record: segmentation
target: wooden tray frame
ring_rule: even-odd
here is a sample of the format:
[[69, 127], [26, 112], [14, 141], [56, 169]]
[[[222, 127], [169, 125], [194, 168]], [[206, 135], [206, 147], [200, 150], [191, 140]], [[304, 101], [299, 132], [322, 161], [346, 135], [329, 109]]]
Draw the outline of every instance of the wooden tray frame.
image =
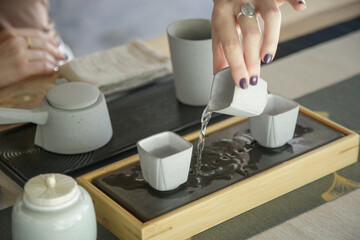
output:
[[[90, 193], [93, 200], [96, 212], [97, 220], [120, 239], [133, 240], [153, 240], [186, 239], [227, 220], [291, 191], [356, 162], [358, 157], [359, 135], [354, 132], [335, 123], [301, 106], [300, 112], [344, 134], [344, 137], [278, 165], [272, 168], [213, 193], [147, 222], [142, 222], [92, 184], [92, 179], [116, 170], [139, 160], [138, 154], [81, 176], [76, 181]], [[239, 117], [233, 117], [208, 127], [207, 134], [217, 131], [246, 119]], [[199, 137], [199, 130], [183, 137], [190, 141]]]

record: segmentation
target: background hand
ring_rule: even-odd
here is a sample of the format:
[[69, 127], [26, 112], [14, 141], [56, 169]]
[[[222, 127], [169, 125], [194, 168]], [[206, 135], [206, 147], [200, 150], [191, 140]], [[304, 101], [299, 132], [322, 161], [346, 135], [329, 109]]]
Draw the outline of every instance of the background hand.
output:
[[57, 63], [58, 60], [65, 60], [66, 58], [57, 48], [58, 45], [52, 37], [41, 31], [36, 29], [16, 29], [13, 28], [9, 29], [5, 29], [0, 32], [0, 88], [5, 86], [34, 75], [52, 74], [58, 70]]

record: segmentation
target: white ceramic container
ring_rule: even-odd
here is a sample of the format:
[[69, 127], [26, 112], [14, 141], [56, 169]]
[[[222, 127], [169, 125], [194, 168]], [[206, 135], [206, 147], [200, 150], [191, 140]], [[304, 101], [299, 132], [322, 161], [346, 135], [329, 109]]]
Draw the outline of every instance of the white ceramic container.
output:
[[24, 193], [17, 200], [12, 211], [12, 239], [15, 240], [72, 240], [96, 240], [97, 236], [97, 229], [95, 213], [91, 198], [87, 192], [81, 187], [76, 184], [75, 180], [70, 177], [60, 174], [47, 174], [40, 175], [31, 179], [25, 184]]
[[231, 73], [229, 68], [224, 68], [226, 69], [221, 70], [215, 74], [212, 85], [210, 101], [208, 106], [211, 111], [229, 115], [239, 116], [246, 117], [256, 116], [262, 113], [266, 105], [268, 92], [267, 91], [267, 84], [264, 80], [260, 78], [256, 86], [252, 86], [250, 85], [248, 89], [242, 89], [236, 86], [232, 78]]
[[106, 102], [104, 95], [94, 86], [86, 83], [78, 82], [68, 82], [57, 85], [51, 89], [44, 98], [41, 104], [40, 108], [29, 110], [5, 108], [0, 108], [0, 124], [4, 124], [24, 122], [32, 122], [38, 124], [36, 131], [34, 144], [39, 146], [49, 151], [62, 154], [77, 154], [92, 151], [103, 146], [111, 139], [113, 132]]
[[264, 111], [261, 115], [254, 117], [249, 118], [251, 134], [258, 143], [264, 147], [273, 148], [281, 147], [293, 138], [294, 133], [297, 121], [298, 114], [299, 110], [299, 105], [297, 102], [290, 100], [278, 95], [273, 94], [269, 94], [267, 104]]
[[140, 163], [143, 176], [150, 186], [160, 191], [167, 191], [175, 189], [187, 181], [188, 177], [191, 160], [193, 145], [189, 142], [173, 132], [163, 132], [149, 137], [142, 140], [137, 143], [137, 147], [140, 159]]
[[185, 104], [196, 106], [203, 106], [207, 104], [210, 98], [211, 83], [213, 78], [212, 47], [211, 32], [211, 22], [207, 19], [189, 19], [176, 22], [168, 26], [167, 31], [171, 55], [171, 59], [173, 68], [174, 80], [176, 96], [179, 101]]

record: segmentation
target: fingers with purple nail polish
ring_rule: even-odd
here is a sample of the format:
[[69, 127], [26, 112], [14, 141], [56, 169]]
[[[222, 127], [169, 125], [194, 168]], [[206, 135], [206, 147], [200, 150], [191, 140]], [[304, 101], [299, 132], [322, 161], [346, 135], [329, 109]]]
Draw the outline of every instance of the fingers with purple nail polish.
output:
[[239, 83], [239, 86], [243, 89], [247, 89], [248, 88], [248, 84], [246, 78], [242, 78]]
[[257, 85], [258, 81], [258, 76], [252, 76], [250, 79], [250, 85], [255, 86]]
[[264, 63], [269, 64], [272, 62], [272, 54], [266, 54], [263, 60]]

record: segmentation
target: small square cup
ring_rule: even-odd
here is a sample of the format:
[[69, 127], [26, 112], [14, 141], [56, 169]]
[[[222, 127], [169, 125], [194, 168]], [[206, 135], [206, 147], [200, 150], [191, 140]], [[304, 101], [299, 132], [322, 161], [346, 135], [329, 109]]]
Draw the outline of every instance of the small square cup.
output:
[[209, 105], [209, 110], [220, 113], [230, 115], [247, 117], [256, 116], [262, 113], [266, 105], [268, 92], [267, 91], [267, 83], [263, 79], [259, 79], [257, 86], [251, 86], [247, 89], [242, 89], [236, 86], [232, 78], [231, 73], [229, 68], [226, 68], [216, 73], [213, 80]]
[[159, 133], [139, 141], [137, 147], [140, 159], [141, 170], [144, 178], [154, 189], [161, 191], [167, 191], [175, 189], [187, 181], [188, 177], [192, 154], [193, 145], [182, 137], [172, 132], [167, 131], [165, 132]]
[[252, 135], [257, 142], [261, 145], [268, 148], [274, 148], [281, 147], [293, 138], [297, 120], [299, 109], [299, 104], [294, 101], [290, 100], [278, 95], [273, 94], [269, 94], [268, 97], [267, 104], [262, 114], [258, 116], [249, 118], [250, 126], [250, 130]]

